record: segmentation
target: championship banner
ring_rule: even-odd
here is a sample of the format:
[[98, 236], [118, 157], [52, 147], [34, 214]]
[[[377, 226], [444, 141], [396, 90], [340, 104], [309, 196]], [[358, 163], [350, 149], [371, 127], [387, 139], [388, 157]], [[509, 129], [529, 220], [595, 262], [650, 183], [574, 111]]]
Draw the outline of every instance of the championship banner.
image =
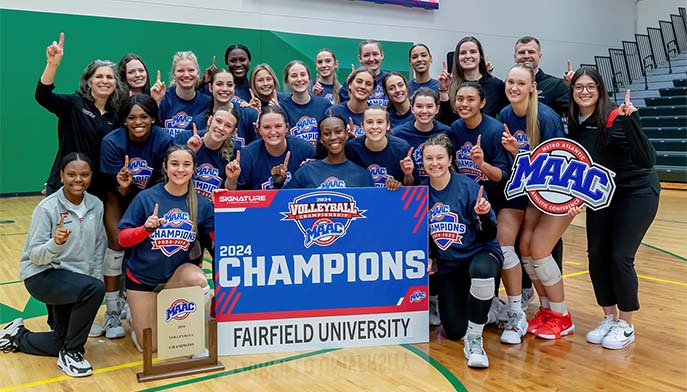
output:
[[428, 188], [423, 187], [403, 187], [397, 191], [375, 188], [349, 188], [330, 190], [219, 191], [214, 194], [215, 216], [215, 313], [218, 324], [218, 350], [220, 355], [227, 355], [428, 342], [428, 282], [427, 278], [428, 244], [427, 216]]
[[556, 216], [564, 216], [572, 207], [580, 207], [584, 204], [593, 210], [599, 210], [610, 205], [616, 187], [613, 179], [615, 172], [593, 162], [590, 155], [583, 146], [572, 140], [564, 138], [554, 138], [542, 143], [532, 151], [519, 153], [515, 159], [510, 179], [506, 184], [504, 192], [507, 199], [511, 199], [526, 195], [535, 207], [544, 213]]

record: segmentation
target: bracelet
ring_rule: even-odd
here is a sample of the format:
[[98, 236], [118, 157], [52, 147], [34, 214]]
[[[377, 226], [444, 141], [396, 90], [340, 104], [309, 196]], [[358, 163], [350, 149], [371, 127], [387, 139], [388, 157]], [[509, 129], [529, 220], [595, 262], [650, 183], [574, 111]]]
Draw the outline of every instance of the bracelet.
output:
[[441, 89], [437, 90], [441, 93], [443, 92], [447, 92], [450, 90], [447, 88], [445, 89]]
[[151, 233], [155, 232], [156, 229], [155, 228], [151, 228], [147, 227], [144, 224], [144, 228], [147, 232]]

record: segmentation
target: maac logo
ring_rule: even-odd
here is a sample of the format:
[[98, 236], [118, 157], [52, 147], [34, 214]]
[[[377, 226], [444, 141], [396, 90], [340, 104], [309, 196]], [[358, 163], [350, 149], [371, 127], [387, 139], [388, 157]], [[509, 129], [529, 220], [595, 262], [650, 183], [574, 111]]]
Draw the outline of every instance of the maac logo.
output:
[[189, 127], [193, 119], [193, 116], [191, 116], [182, 111], [176, 114], [170, 119], [164, 120], [164, 126], [169, 134], [173, 137], [185, 130]]
[[165, 224], [157, 228], [150, 236], [152, 244], [151, 250], [160, 250], [164, 254], [169, 257], [180, 251], [188, 251], [190, 245], [196, 238], [196, 234], [193, 230], [193, 226], [188, 214], [179, 209], [175, 208], [164, 214]]
[[473, 180], [478, 181], [484, 181], [488, 179], [486, 175], [478, 168], [474, 162], [470, 157], [470, 153], [473, 147], [473, 145], [470, 141], [466, 141], [461, 148], [456, 151], [456, 157], [455, 162], [459, 173], [464, 174]]
[[166, 311], [166, 322], [170, 322], [172, 320], [183, 320], [187, 318], [190, 314], [195, 312], [197, 308], [196, 302], [192, 302], [182, 298], [183, 299], [178, 299], [173, 302]]
[[326, 191], [320, 191], [306, 194], [296, 197], [292, 202], [288, 203], [289, 212], [282, 212], [283, 216], [282, 221], [290, 220], [295, 221], [298, 227], [304, 236], [304, 245], [307, 249], [314, 244], [321, 246], [328, 246], [345, 235], [352, 220], [366, 218], [363, 214], [367, 210], [361, 210], [357, 208], [355, 200], [352, 196], [336, 192]]
[[345, 188], [346, 186], [345, 181], [342, 180], [334, 176], [331, 176], [324, 180], [318, 188], [321, 189], [328, 189]]
[[318, 129], [317, 125], [317, 121], [315, 118], [307, 116], [303, 116], [296, 122], [295, 126], [291, 128], [292, 135], [298, 137], [307, 141], [314, 146], [316, 146], [319, 139]]
[[411, 294], [409, 299], [411, 304], [412, 303], [419, 302], [426, 298], [426, 294], [425, 291], [419, 290], [417, 290], [412, 293]]
[[615, 184], [613, 180], [615, 173], [608, 169], [592, 162], [590, 155], [581, 145], [571, 140], [562, 138], [556, 138], [544, 142], [531, 152], [520, 152], [515, 160], [511, 176], [506, 186], [505, 191], [506, 198], [510, 199], [527, 194], [532, 203], [544, 213], [560, 216], [565, 215], [570, 208], [585, 204], [594, 210], [599, 210], [609, 205], [615, 190]]
[[379, 105], [385, 107], [388, 105], [388, 98], [384, 95], [384, 91], [382, 86], [378, 85], [368, 99], [368, 105]]
[[513, 136], [516, 140], [518, 143], [518, 147], [520, 152], [527, 152], [530, 150], [529, 141], [526, 132], [522, 130], [516, 130], [513, 134]]
[[373, 180], [375, 184], [375, 187], [381, 187], [379, 188], [385, 187], [386, 180], [388, 175], [387, 168], [383, 167], [376, 164], [370, 164], [367, 168], [370, 173]]
[[194, 187], [199, 194], [209, 200], [212, 200], [212, 192], [216, 189], [221, 186], [222, 179], [219, 175], [219, 170], [210, 164], [202, 164], [196, 168], [194, 182]]
[[458, 214], [451, 212], [449, 205], [438, 202], [433, 205], [429, 211], [429, 230], [432, 239], [441, 250], [447, 250], [453, 243], [462, 244], [462, 236], [466, 231], [466, 225], [459, 222]]
[[128, 169], [132, 176], [132, 183], [140, 189], [144, 189], [152, 176], [153, 170], [148, 164], [145, 159], [137, 158], [132, 158], [129, 162]]

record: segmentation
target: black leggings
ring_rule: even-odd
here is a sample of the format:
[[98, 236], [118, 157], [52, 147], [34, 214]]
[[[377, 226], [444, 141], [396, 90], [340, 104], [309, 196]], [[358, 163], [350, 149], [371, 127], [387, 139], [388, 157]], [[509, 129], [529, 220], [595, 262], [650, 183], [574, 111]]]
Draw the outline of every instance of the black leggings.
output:
[[470, 294], [471, 278], [484, 279], [493, 278], [495, 284], [499, 279], [503, 262], [500, 256], [487, 251], [481, 251], [470, 261], [465, 261], [455, 268], [445, 273], [437, 274], [440, 316], [443, 329], [447, 337], [452, 340], [459, 340], [465, 335], [469, 321], [479, 324], [485, 324], [492, 299], [486, 300], [480, 300]]
[[634, 258], [640, 243], [656, 215], [659, 201], [659, 192], [649, 187], [635, 190], [622, 192], [617, 191], [610, 206], [598, 211], [587, 210], [586, 218], [589, 265], [590, 275], [597, 301], [600, 306], [617, 306], [622, 311], [631, 312], [639, 309], [637, 276], [634, 266]]
[[57, 356], [61, 349], [70, 352], [84, 352], [84, 347], [92, 324], [104, 297], [105, 290], [103, 282], [90, 276], [61, 269], [55, 269], [51, 268], [25, 280], [25, 285], [30, 294], [40, 301], [52, 306], [54, 317], [54, 331], [46, 332], [32, 332], [27, 329], [22, 330], [17, 337], [17, 343], [20, 351], [28, 354], [50, 356]]

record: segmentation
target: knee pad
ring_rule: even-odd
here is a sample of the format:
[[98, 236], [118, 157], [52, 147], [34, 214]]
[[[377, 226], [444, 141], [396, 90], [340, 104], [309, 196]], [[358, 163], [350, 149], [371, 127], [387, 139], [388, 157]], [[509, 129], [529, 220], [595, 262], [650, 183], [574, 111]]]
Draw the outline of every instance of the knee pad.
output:
[[523, 256], [522, 259], [522, 265], [530, 279], [530, 280], [534, 281], [535, 280], [539, 280], [539, 279], [535, 270], [534, 267], [532, 258], [528, 256]]
[[516, 267], [520, 262], [516, 253], [513, 246], [502, 246], [501, 249], [504, 257], [503, 270], [507, 270]]
[[472, 296], [480, 300], [486, 301], [492, 299], [494, 295], [495, 289], [495, 283], [494, 278], [472, 278], [471, 280], [470, 293]]
[[104, 276], [118, 276], [122, 275], [122, 266], [124, 254], [124, 251], [116, 251], [108, 248], [105, 253], [103, 261], [103, 268], [102, 268]]
[[532, 264], [539, 279], [544, 286], [551, 286], [559, 282], [562, 278], [560, 269], [551, 255], [549, 255], [541, 259], [533, 260]]

